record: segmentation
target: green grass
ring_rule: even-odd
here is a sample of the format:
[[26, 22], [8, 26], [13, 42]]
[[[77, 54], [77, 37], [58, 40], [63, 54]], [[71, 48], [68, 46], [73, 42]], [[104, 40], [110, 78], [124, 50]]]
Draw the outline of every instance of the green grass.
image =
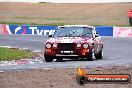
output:
[[28, 20], [29, 18], [29, 20], [33, 19], [37, 19], [48, 20], [66, 20], [68, 18], [59, 18], [61, 17], [57, 18], [48, 18], [42, 17], [30, 16], [16, 16], [12, 18], [15, 19], [24, 19]]
[[[6, 21], [1, 20], [0, 23], [1, 24], [10, 24], [23, 25], [31, 25], [44, 26], [60, 26], [67, 25], [67, 23], [62, 23], [64, 22], [60, 23], [55, 23], [45, 24], [41, 23], [43, 24], [37, 23], [30, 23], [20, 22]], [[110, 25], [104, 24], [90, 24], [88, 25], [97, 26], [112, 26], [114, 25], [108, 24]], [[126, 24], [128, 25], [117, 25], [115, 24], [114, 26], [125, 27], [132, 27], [132, 25]], [[74, 23], [70, 23], [71, 26], [73, 24], [74, 26]]]
[[[42, 18], [43, 20], [67, 20], [67, 18]], [[40, 19], [41, 19], [41, 18], [40, 18]]]
[[16, 19], [39, 19], [37, 17], [29, 16], [16, 16], [12, 18]]
[[14, 49], [4, 48], [0, 47], [0, 61], [5, 61], [16, 60], [23, 59], [32, 58], [36, 56], [37, 54], [29, 51]]

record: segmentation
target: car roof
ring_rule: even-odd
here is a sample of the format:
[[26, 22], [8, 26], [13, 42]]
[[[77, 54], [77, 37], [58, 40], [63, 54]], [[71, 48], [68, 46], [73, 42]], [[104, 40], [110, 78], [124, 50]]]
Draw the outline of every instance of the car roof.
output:
[[66, 25], [62, 26], [57, 26], [60, 27], [85, 27], [92, 28], [96, 28], [94, 26], [84, 25]]
[[75, 27], [73, 26], [78, 27], [89, 27], [89, 25], [63, 25], [69, 27]]
[[94, 26], [84, 25], [66, 25], [62, 26], [58, 26], [58, 28], [63, 27], [87, 27], [92, 29], [96, 29], [95, 28]]

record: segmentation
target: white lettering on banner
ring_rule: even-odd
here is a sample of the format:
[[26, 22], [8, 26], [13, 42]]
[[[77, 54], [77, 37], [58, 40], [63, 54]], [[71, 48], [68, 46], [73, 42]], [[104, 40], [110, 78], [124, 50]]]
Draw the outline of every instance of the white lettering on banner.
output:
[[37, 35], [45, 35], [50, 34], [48, 35], [54, 34], [55, 30], [43, 30], [45, 29], [41, 30], [37, 29], [37, 27], [30, 27], [28, 28], [32, 30], [32, 35], [34, 35], [36, 31]]
[[15, 30], [15, 35], [21, 28], [21, 27], [17, 27]]
[[36, 34], [34, 33], [37, 28], [38, 27], [30, 27], [28, 28], [32, 30], [32, 35]]
[[38, 31], [40, 30], [36, 30], [37, 34], [39, 35], [43, 35], [43, 30]]
[[37, 34], [39, 35], [43, 35], [44, 34], [45, 35], [50, 34], [48, 35], [54, 34], [55, 30], [36, 30]]
[[49, 32], [49, 36], [50, 35], [54, 34], [55, 30], [50, 30]]
[[10, 34], [12, 34], [9, 28], [9, 25], [6, 25], [7, 32]]
[[48, 32], [49, 34], [49, 30], [44, 30], [44, 34], [45, 36]]

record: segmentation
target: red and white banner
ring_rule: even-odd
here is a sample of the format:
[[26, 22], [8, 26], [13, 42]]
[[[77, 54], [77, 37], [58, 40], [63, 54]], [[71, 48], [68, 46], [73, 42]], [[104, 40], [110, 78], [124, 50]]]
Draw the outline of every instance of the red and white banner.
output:
[[3, 26], [4, 25], [0, 24], [0, 34], [4, 34]]
[[0, 34], [10, 34], [10, 31], [8, 25], [4, 24], [0, 24]]
[[[40, 35], [48, 35], [53, 34], [57, 26], [36, 26], [24, 25], [22, 26], [16, 25], [0, 24], [0, 34], [25, 34]], [[105, 36], [121, 37], [132, 37], [132, 27], [110, 27], [110, 28], [109, 30], [105, 30], [109, 28], [100, 27], [96, 26], [97, 31], [100, 35]]]
[[132, 27], [113, 27], [113, 37], [132, 37]]

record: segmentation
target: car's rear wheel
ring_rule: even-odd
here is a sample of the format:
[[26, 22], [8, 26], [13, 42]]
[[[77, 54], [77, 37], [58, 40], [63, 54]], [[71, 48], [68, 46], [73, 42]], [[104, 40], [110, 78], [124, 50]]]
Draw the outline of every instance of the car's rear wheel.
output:
[[53, 58], [46, 55], [44, 55], [46, 63], [47, 62], [52, 62], [53, 60]]
[[91, 61], [95, 60], [94, 59], [94, 49], [92, 49], [88, 56], [87, 55], [86, 60]]
[[96, 55], [95, 56], [96, 59], [102, 59], [103, 57], [103, 50], [101, 49], [99, 53]]

